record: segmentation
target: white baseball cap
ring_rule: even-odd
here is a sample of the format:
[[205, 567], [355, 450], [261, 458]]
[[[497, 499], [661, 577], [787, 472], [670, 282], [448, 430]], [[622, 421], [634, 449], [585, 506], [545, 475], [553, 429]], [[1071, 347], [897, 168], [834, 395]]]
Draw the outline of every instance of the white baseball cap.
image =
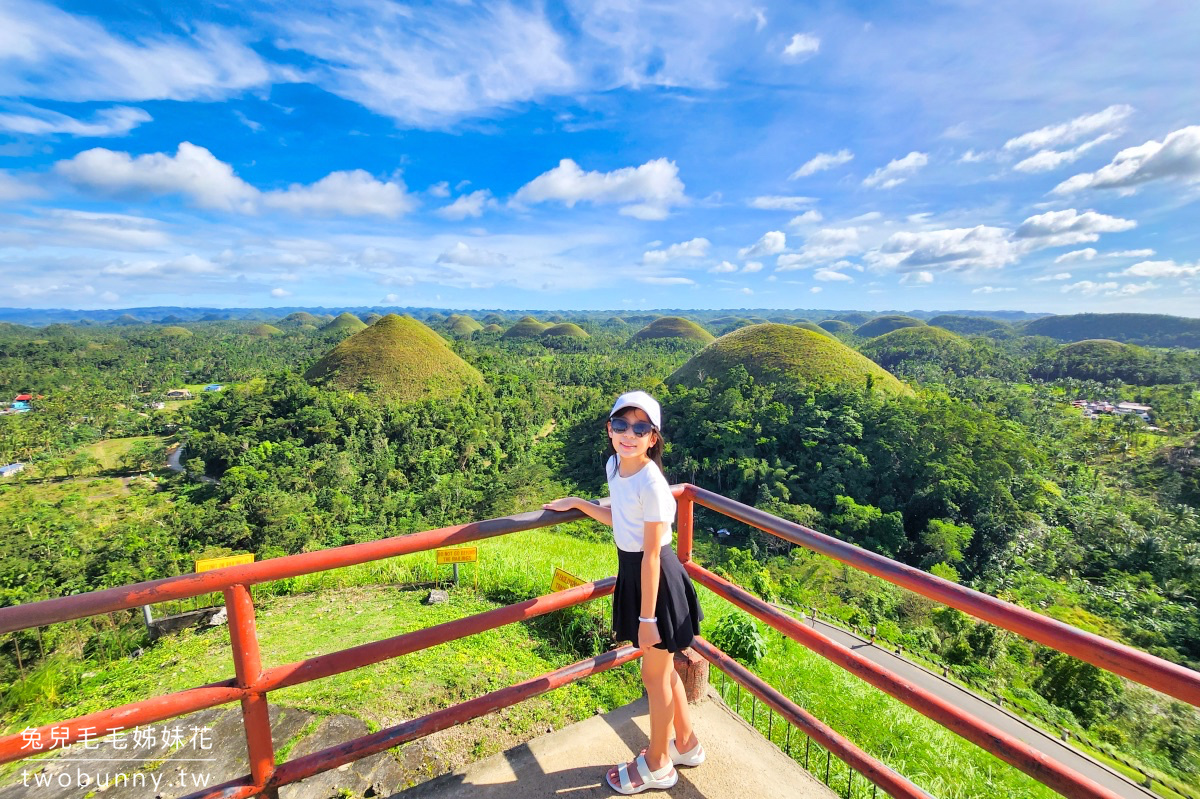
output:
[[617, 399], [609, 415], [610, 419], [623, 409], [633, 407], [643, 410], [648, 416], [653, 426], [661, 431], [661, 411], [660, 404], [652, 397], [644, 391], [634, 391], [622, 394]]

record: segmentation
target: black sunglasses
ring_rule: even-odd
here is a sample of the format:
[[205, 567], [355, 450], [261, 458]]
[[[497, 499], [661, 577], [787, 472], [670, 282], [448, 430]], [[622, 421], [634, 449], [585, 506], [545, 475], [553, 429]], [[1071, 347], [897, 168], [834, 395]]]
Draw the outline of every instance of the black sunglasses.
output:
[[650, 422], [639, 421], [631, 423], [623, 417], [614, 417], [609, 420], [613, 433], [623, 434], [631, 429], [634, 435], [641, 437], [645, 437], [655, 429]]

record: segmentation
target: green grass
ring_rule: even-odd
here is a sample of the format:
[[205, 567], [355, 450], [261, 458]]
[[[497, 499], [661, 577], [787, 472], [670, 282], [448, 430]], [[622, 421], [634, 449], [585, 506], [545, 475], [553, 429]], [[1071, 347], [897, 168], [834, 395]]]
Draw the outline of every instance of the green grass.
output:
[[139, 442], [160, 442], [165, 446], [171, 437], [157, 436], [137, 436], [135, 437], [109, 439], [91, 444], [80, 450], [97, 459], [105, 470], [114, 470], [122, 467], [122, 457], [135, 445]]
[[[767, 631], [769, 654], [752, 669], [760, 677], [853, 742], [940, 799], [963, 799], [1018, 796], [1050, 799], [1058, 794], [936, 723], [814, 653], [772, 631]], [[761, 702], [753, 712], [748, 692], [742, 690], [740, 713], [766, 736], [770, 722]], [[830, 765], [830, 785], [844, 797], [848, 778], [847, 767], [834, 757]], [[824, 778], [825, 752], [814, 744], [810, 752], [810, 770], [820, 779]], [[793, 729], [790, 746], [793, 757], [804, 764], [804, 736]], [[775, 718], [771, 739], [782, 748], [785, 744], [786, 725]], [[854, 797], [870, 797], [870, 785], [858, 775]], [[736, 703], [733, 683], [728, 683], [726, 697], [731, 707]], [[714, 671], [710, 679], [720, 688], [721, 678]]]

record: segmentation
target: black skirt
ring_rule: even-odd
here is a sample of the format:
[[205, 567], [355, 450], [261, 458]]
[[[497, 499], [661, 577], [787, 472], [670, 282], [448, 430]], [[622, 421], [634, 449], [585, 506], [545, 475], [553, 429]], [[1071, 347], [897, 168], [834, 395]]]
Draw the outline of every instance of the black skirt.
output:
[[[664, 545], [660, 552], [660, 575], [656, 608], [657, 626], [662, 642], [654, 647], [676, 652], [686, 648], [699, 633], [699, 623], [703, 616], [693, 584], [670, 545]], [[613, 598], [612, 627], [617, 640], [629, 640], [636, 646], [641, 612], [641, 572], [642, 552], [628, 552], [618, 548], [619, 566]]]

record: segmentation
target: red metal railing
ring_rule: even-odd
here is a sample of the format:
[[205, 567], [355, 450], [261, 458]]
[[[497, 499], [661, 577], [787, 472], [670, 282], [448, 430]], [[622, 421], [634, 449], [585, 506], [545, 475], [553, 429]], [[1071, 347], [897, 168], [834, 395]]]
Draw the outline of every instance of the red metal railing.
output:
[[[1200, 673], [1086, 632], [1012, 604], [937, 577], [687, 483], [678, 494], [679, 557], [693, 579], [798, 642], [1066, 796], [1094, 799], [1119, 799], [1117, 794], [1068, 768], [994, 726], [972, 716], [801, 623], [776, 608], [691, 561], [694, 504], [698, 504], [783, 539], [818, 552], [947, 605], [1195, 705], [1200, 705]], [[766, 701], [761, 680], [756, 684], [732, 675]], [[727, 666], [701, 645], [696, 650], [723, 669]]]
[[[0, 609], [0, 633], [221, 591], [227, 605], [235, 674], [234, 678], [101, 711], [39, 728], [42, 741], [56, 728], [56, 747], [84, 740], [94, 731], [121, 730], [240, 700], [251, 771], [245, 777], [192, 794], [189, 799], [275, 795], [279, 787], [488, 713], [640, 657], [641, 651], [629, 645], [410, 721], [277, 765], [271, 740], [267, 692], [340, 673], [611, 594], [615, 582], [612, 577], [421, 630], [292, 663], [264, 669], [260, 657], [250, 585], [557, 524], [584, 516], [543, 511], [443, 528], [410, 535]], [[786, 634], [1069, 797], [1114, 799], [1115, 795], [985, 723], [967, 715], [834, 642], [692, 562], [693, 506], [697, 503], [792, 542], [807, 547], [1194, 704], [1200, 696], [1199, 674], [932, 576], [685, 483], [672, 489], [679, 499], [678, 548], [681, 561], [696, 580]], [[704, 640], [697, 639], [696, 650], [827, 749], [895, 798], [928, 799], [928, 794], [820, 722]], [[37, 754], [22, 734], [0, 737], [0, 764]]]

